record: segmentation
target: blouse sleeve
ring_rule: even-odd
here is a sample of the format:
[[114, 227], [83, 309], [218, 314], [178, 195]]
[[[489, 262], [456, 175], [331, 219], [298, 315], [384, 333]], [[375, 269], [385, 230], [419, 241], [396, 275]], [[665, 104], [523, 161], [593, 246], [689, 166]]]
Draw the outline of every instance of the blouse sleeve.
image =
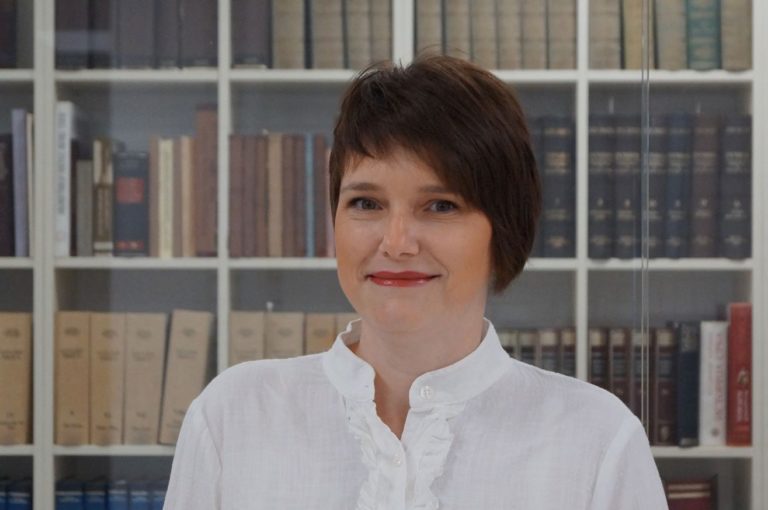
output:
[[163, 510], [216, 510], [220, 508], [220, 477], [221, 469], [220, 458], [198, 400], [194, 400], [190, 406], [184, 418], [177, 443], [167, 492]]
[[633, 416], [625, 422], [610, 444], [599, 467], [590, 510], [666, 510], [668, 506], [658, 470], [654, 461], [645, 432], [639, 421]]

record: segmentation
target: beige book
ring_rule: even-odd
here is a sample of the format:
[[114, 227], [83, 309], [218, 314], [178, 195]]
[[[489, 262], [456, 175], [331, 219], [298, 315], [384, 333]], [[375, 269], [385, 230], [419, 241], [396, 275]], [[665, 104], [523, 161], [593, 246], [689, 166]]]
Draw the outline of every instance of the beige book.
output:
[[619, 69], [621, 65], [621, 0], [589, 0], [589, 53], [590, 69]]
[[444, 0], [445, 16], [445, 54], [451, 56], [466, 59], [471, 59], [471, 40], [470, 11], [469, 0]]
[[313, 354], [327, 351], [333, 344], [338, 333], [336, 326], [336, 318], [335, 314], [329, 313], [307, 313], [305, 321], [306, 330], [305, 335], [306, 344], [305, 349], [305, 354]]
[[391, 59], [392, 53], [392, 6], [391, 2], [370, 0], [371, 4], [370, 8], [371, 16], [371, 62], [375, 62]]
[[522, 49], [522, 67], [525, 69], [547, 69], [547, 30], [546, 1], [540, 0], [521, 0]]
[[90, 395], [91, 405], [90, 436], [92, 444], [103, 445], [123, 444], [123, 414], [125, 379], [125, 315], [118, 313], [91, 313], [90, 340]]
[[[345, 43], [346, 53], [346, 67], [353, 69], [361, 69], [367, 66], [372, 61], [371, 57], [372, 45], [372, 33], [373, 25], [371, 17], [371, 0], [343, 0], [345, 2], [345, 24], [346, 28], [345, 35], [346, 39]], [[387, 4], [390, 2], [374, 2], [373, 3]]]
[[149, 208], [148, 220], [149, 226], [149, 256], [157, 259], [159, 252], [159, 207], [160, 199], [159, 194], [160, 188], [159, 153], [160, 137], [152, 137], [150, 140], [148, 180]]
[[349, 323], [353, 321], [358, 319], [360, 317], [355, 313], [351, 313], [345, 312], [336, 314], [336, 330], [338, 334], [346, 330]]
[[61, 445], [80, 445], [89, 443], [90, 399], [89, 387], [90, 381], [90, 313], [62, 311], [56, 313], [54, 383], [55, 405], [55, 443]]
[[32, 365], [32, 315], [28, 313], [0, 313], [0, 445], [27, 444], [31, 443], [31, 397]]
[[180, 188], [181, 194], [180, 198], [181, 204], [180, 218], [181, 228], [181, 257], [196, 257], [195, 240], [195, 233], [196, 229], [195, 220], [195, 210], [197, 206], [194, 202], [194, 151], [195, 139], [189, 136], [182, 136], [180, 140]]
[[283, 164], [282, 157], [282, 153], [283, 135], [279, 133], [269, 133], [268, 138], [267, 165], [269, 198], [268, 203], [268, 256], [273, 257], [280, 257], [284, 254], [282, 253], [283, 239], [283, 223], [282, 219], [283, 209], [282, 198], [283, 194], [282, 185]]
[[93, 164], [92, 160], [77, 160], [75, 169], [76, 175], [76, 182], [75, 180], [77, 198], [76, 211], [76, 255], [82, 257], [93, 257], [93, 224], [94, 212], [93, 207], [94, 189]]
[[245, 311], [230, 311], [229, 334], [229, 366], [233, 366], [242, 362], [261, 359], [265, 358], [265, 312]]
[[113, 141], [106, 138], [96, 138], [93, 142], [94, 201], [93, 236], [93, 250], [95, 256], [112, 256], [114, 247], [113, 238], [113, 189], [114, 179], [112, 155], [113, 151]]
[[495, 0], [476, 0], [470, 3], [471, 10], [472, 61], [488, 69], [498, 69], [498, 54], [496, 2]]
[[165, 356], [167, 321], [167, 315], [162, 313], [131, 313], [125, 315], [125, 396], [124, 419], [124, 443], [136, 445], [141, 444], [156, 444], [158, 440], [161, 401], [162, 397], [163, 372], [165, 365]]
[[313, 0], [310, 4], [311, 35], [312, 67], [316, 69], [340, 69], [344, 67], [343, 13], [342, 0]]
[[548, 68], [553, 69], [576, 69], [576, 23], [577, 19], [576, 0], [547, 0], [547, 8]]
[[416, 46], [417, 54], [423, 52], [442, 54], [443, 50], [442, 41], [443, 35], [442, 4], [442, 0], [416, 0]]
[[174, 139], [164, 138], [159, 141], [158, 153], [159, 161], [159, 203], [157, 220], [158, 222], [158, 256], [161, 258], [169, 258], [173, 257], [173, 240], [174, 192], [173, 188], [174, 182]]
[[[642, 66], [643, 46], [642, 42], [643, 30], [643, 0], [622, 0], [622, 26], [624, 57], [624, 69], [640, 69]], [[654, 24], [649, 22], [648, 26], [649, 68], [655, 68], [655, 61], [653, 48], [655, 47]], [[653, 2], [649, 2], [648, 5], [651, 11], [649, 14], [649, 20], [653, 20]]]
[[721, 55], [723, 68], [730, 71], [739, 71], [751, 69], [752, 65], [752, 0], [721, 0]]
[[518, 69], [522, 67], [522, 31], [521, 0], [497, 0], [497, 24], [499, 69]]
[[305, 21], [304, 0], [281, 0], [273, 3], [272, 16], [273, 38], [273, 67], [285, 69], [305, 69], [304, 46]]
[[656, 26], [658, 38], [658, 56], [660, 69], [678, 70], [687, 68], [686, 5], [686, 0], [655, 0], [655, 8]]
[[166, 365], [166, 374], [164, 387], [159, 440], [160, 444], [175, 444], [186, 412], [191, 403], [205, 387], [211, 338], [211, 330], [213, 322], [213, 314], [209, 312], [175, 310], [172, 315], [172, 321]]
[[265, 356], [270, 359], [275, 358], [287, 358], [300, 356], [303, 354], [304, 338], [304, 313], [300, 312], [267, 312], [266, 317], [265, 346]]

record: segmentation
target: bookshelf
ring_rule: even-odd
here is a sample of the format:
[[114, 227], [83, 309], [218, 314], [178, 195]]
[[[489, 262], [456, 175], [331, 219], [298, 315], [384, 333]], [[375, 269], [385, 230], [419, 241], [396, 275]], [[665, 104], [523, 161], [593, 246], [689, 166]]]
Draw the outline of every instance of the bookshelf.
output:
[[[228, 257], [229, 194], [229, 135], [269, 129], [330, 132], [339, 95], [355, 72], [348, 70], [243, 69], [231, 67], [230, 0], [218, 1], [218, 65], [211, 68], [132, 70], [56, 70], [54, 63], [54, 0], [26, 1], [18, 22], [28, 30], [19, 46], [19, 69], [0, 69], [0, 112], [21, 105], [35, 112], [35, 175], [48, 176], [56, 163], [54, 120], [56, 100], [71, 99], [94, 116], [93, 131], [122, 139], [130, 148], [147, 150], [148, 130], [174, 136], [192, 131], [194, 107], [201, 102], [218, 104], [217, 256], [167, 259], [53, 257], [53, 179], [38, 178], [35, 183], [34, 252], [30, 258], [0, 258], [0, 288], [12, 288], [19, 299], [0, 295], [0, 311], [19, 310], [33, 313], [33, 445], [0, 447], [0, 473], [33, 476], [35, 510], [54, 510], [54, 482], [63, 476], [93, 476], [108, 471], [117, 476], [161, 476], [169, 470], [174, 447], [160, 446], [63, 447], [54, 444], [53, 312], [61, 309], [143, 311], [186, 307], [214, 312], [216, 345], [212, 357], [218, 373], [228, 366], [228, 313], [232, 310], [262, 308], [271, 301], [279, 311], [350, 311], [336, 280], [336, 260], [325, 258], [232, 258]], [[753, 114], [752, 257], [745, 260], [652, 258], [647, 265], [651, 296], [651, 325], [678, 318], [715, 318], [727, 301], [750, 300], [753, 304], [753, 444], [746, 448], [652, 448], [663, 476], [719, 475], [721, 508], [762, 508], [768, 503], [766, 457], [768, 450], [768, 394], [762, 368], [768, 361], [768, 352], [761, 341], [768, 329], [764, 314], [768, 284], [768, 222], [757, 221], [768, 213], [763, 207], [768, 150], [762, 141], [768, 139], [768, 60], [756, 50], [752, 71], [649, 71], [651, 110], [680, 107], [692, 111], [705, 99], [717, 112], [738, 111]], [[498, 327], [574, 327], [577, 335], [577, 378], [588, 378], [588, 329], [592, 326], [630, 325], [639, 317], [633, 287], [639, 281], [644, 267], [638, 260], [593, 260], [588, 257], [588, 114], [610, 108], [640, 111], [641, 71], [591, 69], [589, 65], [589, 1], [577, 0], [576, 67], [564, 70], [499, 70], [495, 74], [515, 87], [526, 109], [534, 115], [571, 114], [575, 121], [576, 195], [576, 252], [573, 258], [531, 258], [523, 275], [504, 296], [489, 300], [488, 315]], [[414, 57], [414, 0], [393, 0], [392, 58], [406, 62]], [[768, 48], [768, 5], [753, 2], [753, 48]], [[4, 117], [0, 117], [0, 132], [8, 132]]]

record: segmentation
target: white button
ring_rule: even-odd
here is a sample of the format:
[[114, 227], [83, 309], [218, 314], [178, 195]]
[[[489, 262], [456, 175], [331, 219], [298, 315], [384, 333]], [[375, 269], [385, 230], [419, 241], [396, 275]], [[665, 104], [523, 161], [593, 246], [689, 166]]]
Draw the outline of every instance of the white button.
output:
[[402, 459], [399, 455], [395, 455], [392, 460], [395, 465], [397, 466], [401, 466], [402, 464]]
[[434, 394], [434, 390], [429, 386], [423, 386], [420, 390], [420, 395], [423, 399], [427, 400], [431, 399]]

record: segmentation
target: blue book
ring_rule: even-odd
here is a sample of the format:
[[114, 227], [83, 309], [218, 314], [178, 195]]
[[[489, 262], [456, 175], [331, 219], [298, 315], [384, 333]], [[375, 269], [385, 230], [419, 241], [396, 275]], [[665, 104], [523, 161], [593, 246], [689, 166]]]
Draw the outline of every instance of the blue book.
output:
[[55, 506], [56, 510], [84, 510], [84, 501], [83, 484], [80, 480], [73, 478], [65, 478], [56, 482], [55, 493]]
[[0, 478], [0, 510], [7, 510], [7, 492], [8, 488], [11, 483], [10, 479], [4, 478]]
[[677, 434], [679, 446], [684, 447], [697, 446], [699, 442], [699, 402], [700, 350], [700, 324], [697, 322], [671, 323], [675, 330], [678, 337], [677, 380], [677, 411], [678, 421]]
[[150, 484], [145, 481], [132, 481], [129, 486], [129, 502], [130, 510], [151, 510], [150, 489]]
[[23, 479], [10, 484], [7, 490], [7, 510], [32, 510], [32, 479]]
[[107, 508], [110, 510], [129, 510], [128, 497], [128, 482], [125, 480], [112, 480], [108, 483], [107, 494]]
[[96, 478], [85, 483], [84, 488], [84, 506], [85, 510], [107, 510], [107, 481], [103, 478]]
[[153, 481], [150, 485], [151, 510], [163, 510], [164, 502], [168, 484], [168, 480], [165, 479]]
[[691, 152], [692, 148], [692, 119], [689, 114], [681, 113], [668, 115], [667, 164], [665, 199], [666, 214], [664, 223], [665, 239], [665, 255], [670, 258], [679, 258], [688, 256], [690, 224], [690, 189], [692, 166]]

